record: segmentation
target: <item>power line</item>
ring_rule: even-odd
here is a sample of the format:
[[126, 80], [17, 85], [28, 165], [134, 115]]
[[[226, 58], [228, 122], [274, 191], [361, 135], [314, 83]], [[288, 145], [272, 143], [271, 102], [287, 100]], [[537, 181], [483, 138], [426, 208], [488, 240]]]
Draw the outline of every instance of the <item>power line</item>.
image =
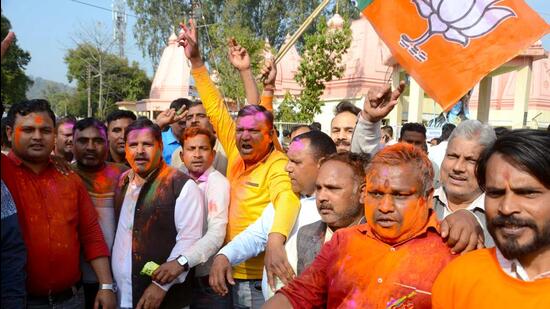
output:
[[[84, 5], [92, 7], [110, 12], [113, 12], [113, 10], [109, 8], [104, 7], [89, 3], [77, 0], [69, 0], [69, 1]], [[130, 14], [126, 13], [126, 15], [134, 18], [138, 18], [137, 16]]]

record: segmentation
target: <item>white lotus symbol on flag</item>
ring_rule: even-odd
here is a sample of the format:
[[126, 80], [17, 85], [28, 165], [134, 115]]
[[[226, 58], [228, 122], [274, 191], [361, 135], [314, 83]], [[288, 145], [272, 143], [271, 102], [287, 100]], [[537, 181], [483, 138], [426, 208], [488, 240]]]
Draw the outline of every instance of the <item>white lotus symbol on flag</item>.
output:
[[515, 12], [508, 7], [502, 6], [496, 6], [493, 4], [503, 0], [412, 0], [416, 6], [418, 12], [420, 16], [428, 20], [429, 27], [422, 35], [415, 39], [412, 39], [405, 34], [401, 34], [399, 44], [409, 52], [414, 58], [420, 62], [425, 62], [428, 58], [428, 54], [418, 47], [428, 41], [432, 36], [437, 34], [442, 35], [445, 40], [460, 44], [466, 48], [469, 44], [471, 39], [477, 38], [486, 35], [492, 31], [502, 22], [508, 18], [517, 16]]

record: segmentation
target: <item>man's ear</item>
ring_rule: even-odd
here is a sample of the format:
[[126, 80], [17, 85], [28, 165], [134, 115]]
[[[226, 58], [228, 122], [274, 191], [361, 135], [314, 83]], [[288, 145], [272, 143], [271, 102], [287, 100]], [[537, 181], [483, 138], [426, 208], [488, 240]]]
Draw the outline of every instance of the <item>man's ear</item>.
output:
[[366, 193], [366, 182], [362, 182], [362, 184], [360, 186], [360, 200], [362, 204], [364, 204]]
[[13, 143], [12, 139], [13, 129], [11, 126], [7, 125], [6, 128], [6, 134], [9, 142], [12, 143]]

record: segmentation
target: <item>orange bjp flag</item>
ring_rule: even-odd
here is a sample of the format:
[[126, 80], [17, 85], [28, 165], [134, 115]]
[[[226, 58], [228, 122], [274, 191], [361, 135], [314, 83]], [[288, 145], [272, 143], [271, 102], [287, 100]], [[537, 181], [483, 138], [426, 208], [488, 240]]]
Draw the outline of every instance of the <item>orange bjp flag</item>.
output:
[[550, 26], [522, 0], [358, 0], [357, 5], [389, 48], [398, 62], [443, 109], [449, 108], [486, 75], [514, 57], [550, 31]]

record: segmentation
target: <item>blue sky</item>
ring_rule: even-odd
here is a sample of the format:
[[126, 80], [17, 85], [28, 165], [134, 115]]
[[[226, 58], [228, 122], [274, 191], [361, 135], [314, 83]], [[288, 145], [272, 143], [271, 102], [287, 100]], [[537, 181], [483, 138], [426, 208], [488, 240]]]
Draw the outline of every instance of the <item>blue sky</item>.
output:
[[[66, 76], [66, 66], [63, 59], [67, 49], [74, 47], [72, 39], [78, 31], [82, 25], [91, 26], [99, 21], [110, 32], [112, 28], [112, 16], [110, 12], [76, 3], [70, 0], [1, 0], [2, 13], [9, 19], [15, 32], [20, 46], [31, 53], [32, 60], [27, 67], [27, 74], [64, 83], [68, 83]], [[128, 17], [127, 38], [125, 49], [127, 57], [131, 60], [137, 60], [151, 78], [153, 74], [151, 63], [148, 58], [144, 57], [135, 42], [132, 30], [136, 18]], [[526, 2], [542, 16], [550, 24], [550, 0], [527, 0]], [[111, 7], [112, 0], [81, 0], [95, 5], [107, 8]], [[543, 46], [550, 51], [550, 35], [546, 35], [543, 39]]]

